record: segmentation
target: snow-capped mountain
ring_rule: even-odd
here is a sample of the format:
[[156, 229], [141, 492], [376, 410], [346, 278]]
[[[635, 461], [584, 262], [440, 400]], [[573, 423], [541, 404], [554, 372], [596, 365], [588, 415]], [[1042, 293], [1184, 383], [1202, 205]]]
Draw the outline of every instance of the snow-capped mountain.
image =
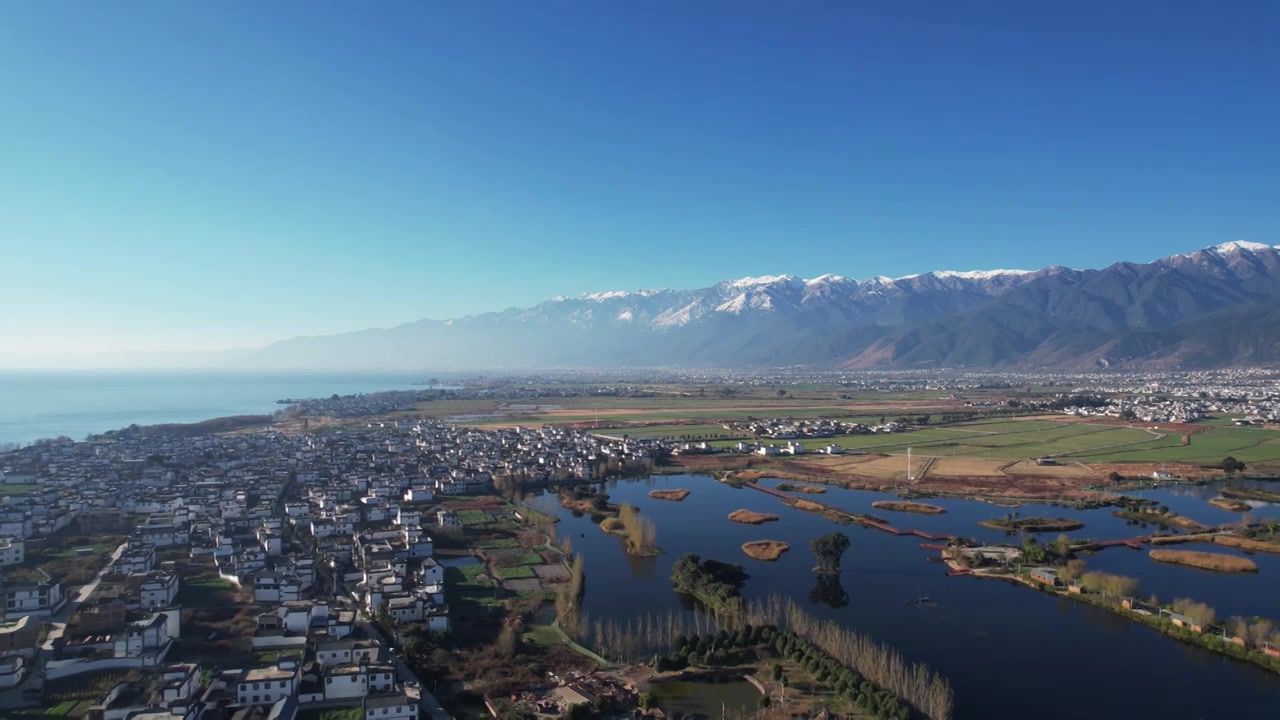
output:
[[[1231, 242], [1142, 264], [1122, 262], [1101, 270], [1076, 270], [1057, 266], [1036, 270], [937, 271], [895, 278], [881, 276], [860, 280], [829, 273], [809, 280], [785, 274], [727, 280], [701, 289], [612, 290], [551, 299], [533, 307], [439, 321], [425, 320], [393, 328], [279, 342], [252, 355], [248, 363], [263, 367], [388, 368], [486, 368], [556, 366], [650, 366], [687, 364], [709, 366], [807, 365], [823, 367], [998, 365], [1025, 362], [1065, 365], [1149, 361], [1179, 340], [1179, 323], [1238, 306], [1280, 299], [1280, 249], [1259, 243]], [[1137, 347], [1124, 345], [1124, 333], [1148, 333]], [[1216, 357], [1201, 363], [1231, 363], [1232, 357]], [[1124, 358], [1111, 349], [1124, 346]]]

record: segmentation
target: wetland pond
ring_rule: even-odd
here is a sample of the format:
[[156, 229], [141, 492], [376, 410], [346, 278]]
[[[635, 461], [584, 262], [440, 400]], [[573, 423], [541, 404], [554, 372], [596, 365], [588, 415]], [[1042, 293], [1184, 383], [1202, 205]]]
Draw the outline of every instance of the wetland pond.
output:
[[[562, 519], [557, 528], [585, 558], [586, 588], [582, 606], [591, 618], [624, 620], [639, 615], [677, 611], [698, 612], [695, 602], [671, 590], [672, 566], [684, 552], [742, 565], [750, 576], [741, 593], [746, 599], [785, 594], [817, 616], [833, 620], [896, 648], [909, 660], [926, 663], [951, 681], [956, 695], [955, 718], [1035, 717], [1040, 718], [1122, 717], [1215, 718], [1230, 714], [1271, 714], [1280, 704], [1280, 675], [1178, 641], [1108, 611], [1003, 581], [945, 576], [945, 565], [927, 561], [938, 553], [920, 547], [921, 539], [836, 522], [785, 506], [767, 493], [725, 485], [703, 475], [664, 475], [605, 483], [612, 502], [633, 504], [656, 523], [661, 556], [643, 558], [627, 555], [618, 539], [600, 532], [587, 516], [575, 517], [550, 495], [530, 496], [525, 502]], [[1213, 605], [1220, 617], [1258, 615], [1280, 620], [1280, 555], [1252, 554], [1261, 571], [1254, 575], [1224, 575], [1150, 561], [1145, 552], [1117, 546], [1085, 557], [1089, 568], [1137, 577], [1143, 597], [1155, 592], [1164, 601], [1186, 596]], [[948, 511], [936, 516], [873, 510], [872, 502], [899, 498], [881, 493], [829, 488], [826, 493], [807, 497], [850, 511], [878, 515], [901, 527], [971, 537], [987, 543], [1018, 543], [1021, 538], [978, 526], [978, 522], [1017, 511], [1021, 516], [1067, 517], [1084, 522], [1084, 528], [1066, 533], [1069, 537], [1111, 539], [1150, 534], [1154, 530], [1111, 516], [1112, 508], [1082, 510], [1045, 504], [1007, 508], [978, 501], [942, 498], [927, 499]], [[1214, 488], [1178, 486], [1134, 493], [1204, 523], [1224, 523], [1241, 517], [1208, 504]], [[837, 528], [852, 540], [836, 583], [819, 583], [808, 542]], [[788, 542], [792, 549], [775, 562], [753, 560], [740, 550], [743, 542], [768, 539]], [[777, 514], [781, 520], [758, 526], [729, 522], [728, 514], [738, 509]], [[690, 489], [689, 497], [677, 503], [648, 497], [650, 489]], [[1255, 504], [1256, 517], [1280, 517], [1280, 507]], [[1231, 548], [1187, 544], [1176, 547], [1237, 553]], [[1036, 534], [1044, 542], [1055, 540], [1058, 532]], [[910, 600], [929, 596], [933, 603], [911, 604]], [[714, 715], [719, 712], [719, 692], [713, 692]], [[760, 484], [774, 487], [779, 481], [765, 479]]]

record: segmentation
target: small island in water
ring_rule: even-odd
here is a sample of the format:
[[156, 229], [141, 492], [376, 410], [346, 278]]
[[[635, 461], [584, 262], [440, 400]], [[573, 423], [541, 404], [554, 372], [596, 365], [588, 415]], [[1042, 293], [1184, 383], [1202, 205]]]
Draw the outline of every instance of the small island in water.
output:
[[1160, 562], [1183, 565], [1195, 568], [1219, 572], [1238, 573], [1254, 573], [1258, 571], [1258, 566], [1253, 560], [1229, 554], [1199, 551], [1154, 549], [1148, 554], [1151, 559]]
[[785, 542], [772, 540], [760, 540], [748, 542], [742, 545], [742, 549], [745, 554], [754, 559], [768, 561], [775, 561], [785, 552], [790, 548], [789, 544]]
[[798, 484], [785, 482], [777, 485], [775, 489], [781, 492], [797, 492], [809, 494], [822, 494], [827, 492], [826, 488], [819, 486]]
[[1221, 509], [1233, 512], [1249, 512], [1252, 508], [1250, 505], [1240, 500], [1224, 497], [1218, 497], [1210, 500], [1210, 504]]
[[938, 506], [925, 503], [904, 501], [876, 501], [872, 503], [872, 508], [898, 512], [934, 515], [947, 513], [945, 509]]
[[743, 509], [739, 509], [729, 514], [728, 519], [735, 522], [757, 525], [771, 521], [777, 521], [780, 517], [774, 514], [756, 512]]
[[648, 494], [650, 498], [673, 501], [681, 501], [689, 495], [690, 491], [686, 489], [656, 489], [650, 491]]
[[1056, 518], [1034, 517], [1022, 518], [1012, 514], [1003, 517], [978, 522], [981, 526], [993, 529], [1011, 531], [1047, 532], [1076, 530], [1085, 527], [1082, 522], [1068, 518]]

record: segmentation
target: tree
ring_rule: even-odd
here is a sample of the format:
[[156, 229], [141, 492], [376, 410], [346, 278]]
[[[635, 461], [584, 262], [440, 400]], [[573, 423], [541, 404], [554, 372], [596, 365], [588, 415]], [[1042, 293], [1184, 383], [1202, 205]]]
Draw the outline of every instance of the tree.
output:
[[518, 646], [518, 639], [517, 634], [514, 628], [507, 626], [502, 629], [498, 636], [496, 644], [499, 654], [504, 658], [509, 660], [515, 657]]
[[1108, 475], [1108, 479], [1111, 483], [1116, 484], [1121, 482], [1125, 479], [1118, 471], [1113, 471]]
[[1216, 613], [1213, 608], [1206, 604], [1197, 602], [1187, 599], [1176, 599], [1172, 605], [1174, 612], [1184, 615], [1200, 626], [1207, 626], [1215, 622], [1216, 618]]
[[783, 670], [780, 664], [775, 663], [771, 667], [771, 676], [774, 681], [780, 681], [783, 676]]
[[1068, 561], [1065, 567], [1058, 571], [1058, 576], [1066, 582], [1072, 582], [1079, 579], [1083, 576], [1086, 565], [1084, 560], [1076, 559]]
[[1228, 456], [1221, 461], [1221, 468], [1229, 475], [1246, 470], [1246, 465], [1232, 456]]
[[810, 546], [816, 557], [818, 565], [813, 569], [817, 572], [839, 573], [841, 569], [841, 558], [850, 545], [849, 539], [844, 533], [836, 531], [818, 538], [811, 542]]

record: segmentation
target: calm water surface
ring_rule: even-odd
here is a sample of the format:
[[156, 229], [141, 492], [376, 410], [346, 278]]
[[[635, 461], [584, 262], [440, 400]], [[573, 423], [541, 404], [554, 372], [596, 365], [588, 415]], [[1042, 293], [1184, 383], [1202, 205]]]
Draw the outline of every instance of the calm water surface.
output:
[[[945, 567], [925, 560], [935, 552], [920, 548], [920, 538], [895, 536], [856, 526], [840, 526], [815, 515], [790, 509], [764, 493], [730, 487], [700, 476], [658, 476], [641, 480], [610, 482], [608, 490], [614, 501], [636, 505], [657, 522], [659, 544], [668, 552], [657, 558], [630, 558], [616, 539], [603, 534], [585, 517], [576, 519], [546, 495], [529, 501], [563, 518], [558, 530], [585, 556], [587, 583], [584, 609], [595, 618], [621, 618], [683, 607], [670, 585], [670, 569], [683, 551], [742, 564], [752, 576], [742, 592], [748, 598], [787, 594], [820, 617], [830, 618], [896, 647], [910, 659], [927, 663], [950, 679], [957, 692], [957, 718], [1057, 718], [1122, 717], [1215, 718], [1238, 714], [1272, 714], [1280, 704], [1280, 676], [1186, 645], [1104, 610], [999, 581], [944, 576]], [[1144, 591], [1169, 599], [1186, 595], [1212, 604], [1223, 616], [1258, 613], [1280, 619], [1280, 556], [1252, 556], [1262, 569], [1257, 576], [1217, 575], [1151, 562], [1144, 552], [1114, 547], [1086, 559], [1091, 567], [1138, 577]], [[978, 527], [977, 521], [1003, 515], [1011, 510], [974, 501], [942, 499], [947, 515], [927, 516], [874, 511], [898, 525], [974, 537], [989, 542], [1008, 542], [1003, 533]], [[808, 541], [838, 527], [852, 538], [838, 589], [817, 587]], [[1020, 514], [1077, 517], [1087, 526], [1071, 536], [1105, 538], [1130, 537], [1151, 532], [1110, 516], [1111, 509], [1082, 511], [1050, 506], [1023, 506]], [[1203, 522], [1223, 522], [1237, 517], [1208, 505], [1205, 499], [1161, 489], [1143, 494]], [[818, 500], [852, 510], [872, 513], [871, 502], [891, 496], [832, 488]], [[784, 540], [792, 549], [775, 563], [754, 560], [741, 553], [741, 543], [758, 539]], [[757, 527], [732, 523], [725, 516], [737, 508], [777, 514], [782, 520]], [[647, 492], [654, 488], [687, 488], [692, 494], [680, 503], [649, 499]], [[905, 603], [924, 594], [936, 600], [936, 607], [916, 607]]]
[[275, 402], [280, 399], [322, 397], [414, 388], [413, 383], [446, 376], [426, 373], [409, 374], [349, 373], [345, 374], [160, 371], [79, 372], [75, 371], [0, 371], [0, 443], [27, 443], [37, 439], [65, 435], [80, 441], [90, 434], [135, 424], [186, 423], [226, 416], [246, 414], [268, 414], [282, 407]]

